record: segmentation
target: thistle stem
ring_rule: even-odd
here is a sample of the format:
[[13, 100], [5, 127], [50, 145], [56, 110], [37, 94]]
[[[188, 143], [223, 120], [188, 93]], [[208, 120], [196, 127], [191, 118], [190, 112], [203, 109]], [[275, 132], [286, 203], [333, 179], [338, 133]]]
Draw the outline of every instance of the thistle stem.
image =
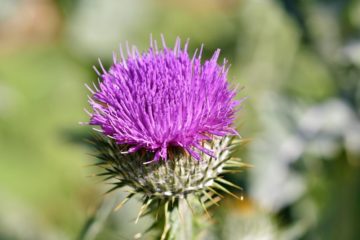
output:
[[179, 235], [178, 239], [180, 240], [184, 240], [193, 239], [193, 214], [194, 214], [191, 209], [189, 204], [187, 203], [185, 199], [181, 199], [179, 202], [178, 213], [179, 211], [178, 217], [179, 215]]
[[195, 239], [194, 228], [194, 214], [189, 202], [185, 199], [179, 199], [175, 207], [171, 207], [169, 203], [164, 203], [164, 223], [162, 231], [161, 240], [188, 240]]

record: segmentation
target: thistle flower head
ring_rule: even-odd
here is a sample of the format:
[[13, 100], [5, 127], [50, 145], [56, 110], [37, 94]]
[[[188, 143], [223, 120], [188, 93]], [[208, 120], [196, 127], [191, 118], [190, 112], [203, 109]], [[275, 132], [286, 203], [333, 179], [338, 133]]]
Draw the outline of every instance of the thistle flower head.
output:
[[[105, 70], [101, 63], [102, 73], [96, 70], [100, 78], [99, 86], [95, 86], [89, 101], [93, 109], [91, 114], [90, 124], [100, 126], [102, 134], [96, 135], [93, 141], [98, 161], [96, 164], [104, 169], [99, 175], [111, 181], [114, 186], [109, 192], [126, 186], [131, 188], [130, 194], [119, 204], [118, 208], [135, 195], [141, 195], [143, 204], [137, 217], [163, 209], [164, 215], [164, 227], [161, 239], [171, 236], [179, 224], [169, 224], [178, 218], [172, 216], [174, 208], [182, 209], [182, 203], [194, 200], [205, 210], [218, 201], [222, 196], [219, 191], [235, 196], [226, 186], [239, 187], [223, 178], [223, 174], [241, 171], [246, 166], [239, 159], [230, 157], [231, 151], [239, 141], [230, 136], [238, 133], [231, 127], [238, 102], [234, 100], [235, 91], [230, 89], [227, 80], [227, 68], [225, 60], [222, 65], [218, 65], [219, 50], [217, 50], [209, 60], [201, 61], [202, 48], [191, 57], [187, 52], [188, 42], [182, 47], [178, 38], [173, 48], [168, 48], [163, 38], [163, 48], [159, 50], [155, 41], [151, 41], [151, 47], [141, 55], [136, 48], [127, 49], [128, 55], [126, 59], [120, 47], [120, 61], [114, 56], [114, 62], [109, 71]], [[156, 164], [144, 164], [156, 161]]]
[[230, 90], [227, 80], [227, 68], [225, 60], [222, 66], [217, 63], [220, 51], [218, 49], [208, 61], [201, 62], [202, 48], [191, 57], [188, 53], [188, 42], [182, 47], [178, 38], [173, 49], [166, 46], [163, 38], [163, 49], [158, 49], [156, 42], [151, 40], [151, 47], [141, 55], [135, 47], [131, 49], [127, 48], [128, 58], [120, 51], [121, 57], [119, 61], [114, 56], [114, 63], [107, 72], [100, 63], [103, 72], [98, 74], [101, 79], [98, 89], [96, 86], [89, 101], [93, 109], [91, 116], [90, 124], [100, 126], [103, 133], [114, 140], [117, 144], [128, 147], [125, 151], [129, 153], [136, 152], [142, 149], [153, 154], [153, 158], [147, 161], [156, 161], [160, 159], [167, 160], [173, 149], [180, 148], [196, 159], [200, 160], [202, 153], [215, 157], [215, 153], [210, 149], [203, 146], [204, 141], [213, 139], [214, 135], [222, 137], [236, 132], [231, 125], [234, 119], [235, 109], [238, 102], [234, 100], [235, 91]]

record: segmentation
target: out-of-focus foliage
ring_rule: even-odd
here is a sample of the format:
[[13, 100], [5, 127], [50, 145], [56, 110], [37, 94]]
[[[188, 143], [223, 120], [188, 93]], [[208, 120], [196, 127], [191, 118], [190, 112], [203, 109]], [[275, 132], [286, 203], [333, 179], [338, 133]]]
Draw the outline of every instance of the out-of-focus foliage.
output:
[[[360, 203], [360, 0], [304, 1], [280, 0], [202, 0], [196, 1], [134, 0], [0, 0], [0, 239], [72, 239], [78, 236], [87, 219], [91, 216], [107, 188], [96, 178], [87, 178], [95, 169], [84, 166], [92, 162], [91, 151], [83, 142], [90, 130], [77, 124], [89, 119], [82, 109], [87, 106], [86, 99], [87, 92], [83, 84], [97, 80], [91, 68], [100, 56], [105, 63], [110, 63], [112, 51], [127, 40], [145, 50], [151, 32], [156, 39], [162, 32], [170, 43], [178, 35], [183, 39], [189, 38], [192, 51], [204, 42], [207, 57], [218, 47], [231, 64], [230, 81], [245, 87], [238, 96], [249, 96], [235, 123], [242, 136], [253, 139], [248, 145], [239, 149], [237, 154], [255, 167], [237, 176], [229, 176], [244, 186], [244, 202], [229, 198], [212, 211], [215, 226], [206, 238], [212, 239], [360, 239]], [[97, 234], [97, 239], [132, 239], [136, 233], [144, 231], [148, 224], [147, 218], [135, 225], [133, 221], [138, 211], [138, 203], [134, 201], [118, 212], [111, 214]]]

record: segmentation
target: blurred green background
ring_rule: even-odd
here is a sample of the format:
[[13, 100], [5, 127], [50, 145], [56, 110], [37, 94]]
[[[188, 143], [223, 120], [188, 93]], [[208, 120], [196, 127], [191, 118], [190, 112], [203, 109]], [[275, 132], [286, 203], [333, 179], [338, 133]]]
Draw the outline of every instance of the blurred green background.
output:
[[[236, 124], [242, 136], [253, 140], [235, 153], [255, 167], [230, 178], [245, 187], [244, 202], [226, 198], [220, 207], [212, 209], [214, 226], [207, 239], [336, 239], [343, 240], [360, 239], [360, 0], [199, 0], [195, 1], [187, 0], [0, 0], [0, 239], [48, 240], [57, 239], [76, 239], [87, 219], [91, 216], [109, 186], [90, 176], [95, 170], [87, 165], [94, 161], [84, 140], [91, 130], [78, 124], [89, 120], [83, 110], [87, 105], [87, 91], [83, 84], [98, 80], [92, 69], [99, 56], [108, 67], [114, 50], [126, 40], [144, 50], [148, 45], [150, 33], [157, 39], [162, 32], [170, 45], [178, 35], [184, 40], [189, 37], [191, 52], [204, 42], [206, 57], [219, 47], [232, 66], [228, 80], [245, 88], [239, 93], [239, 97], [249, 96], [238, 116]], [[103, 228], [99, 229], [97, 239], [133, 239], [134, 234], [143, 231], [149, 222], [145, 219], [135, 226], [134, 219], [138, 211], [138, 203], [132, 202], [124, 208], [110, 215]]]

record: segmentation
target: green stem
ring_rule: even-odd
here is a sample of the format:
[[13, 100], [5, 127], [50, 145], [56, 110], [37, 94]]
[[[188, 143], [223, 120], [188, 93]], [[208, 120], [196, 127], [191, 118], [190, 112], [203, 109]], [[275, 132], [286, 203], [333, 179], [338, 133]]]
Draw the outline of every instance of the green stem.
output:
[[197, 232], [195, 225], [195, 215], [200, 213], [194, 213], [195, 210], [191, 208], [199, 207], [197, 203], [186, 199], [178, 199], [176, 204], [173, 208], [169, 202], [164, 204], [164, 223], [162, 231], [161, 240], [189, 240], [196, 239]]
[[184, 240], [193, 239], [193, 214], [191, 209], [186, 200], [182, 199], [179, 203], [178, 211], [179, 219], [179, 235], [178, 239], [180, 240]]

